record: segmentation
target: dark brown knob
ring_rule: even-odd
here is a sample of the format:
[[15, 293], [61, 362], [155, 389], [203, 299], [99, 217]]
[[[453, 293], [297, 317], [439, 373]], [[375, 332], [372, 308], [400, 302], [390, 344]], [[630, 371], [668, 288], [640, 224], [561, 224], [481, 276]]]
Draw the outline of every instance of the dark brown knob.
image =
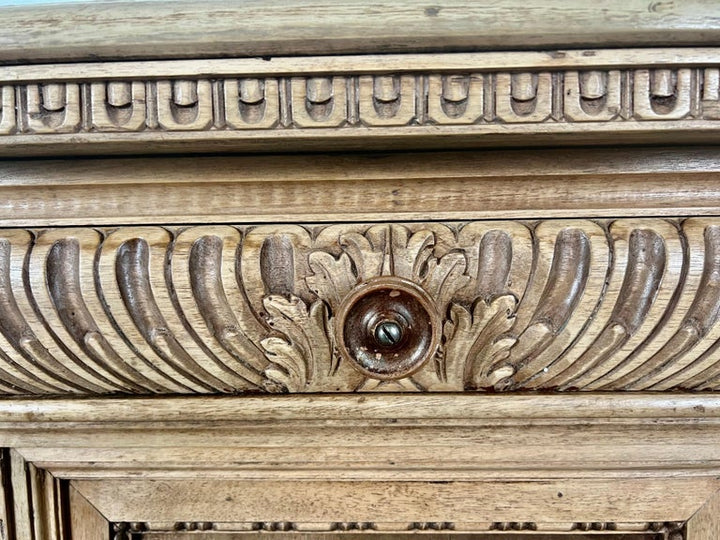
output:
[[337, 317], [335, 330], [340, 352], [344, 358], [366, 375], [379, 379], [395, 379], [405, 377], [415, 372], [430, 358], [434, 355], [440, 340], [441, 324], [432, 300], [420, 286], [404, 279], [392, 277], [381, 277], [358, 285], [343, 302]]

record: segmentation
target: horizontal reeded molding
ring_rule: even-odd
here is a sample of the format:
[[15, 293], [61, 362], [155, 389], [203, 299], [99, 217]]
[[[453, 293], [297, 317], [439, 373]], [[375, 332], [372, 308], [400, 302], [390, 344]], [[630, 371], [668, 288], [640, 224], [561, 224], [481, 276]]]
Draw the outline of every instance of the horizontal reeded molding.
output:
[[8, 66], [0, 69], [0, 156], [179, 151], [227, 151], [410, 148], [569, 143], [574, 144], [672, 141], [709, 142], [720, 134], [720, 55], [717, 48], [696, 49], [643, 49], [331, 57], [129, 62], [72, 65]]

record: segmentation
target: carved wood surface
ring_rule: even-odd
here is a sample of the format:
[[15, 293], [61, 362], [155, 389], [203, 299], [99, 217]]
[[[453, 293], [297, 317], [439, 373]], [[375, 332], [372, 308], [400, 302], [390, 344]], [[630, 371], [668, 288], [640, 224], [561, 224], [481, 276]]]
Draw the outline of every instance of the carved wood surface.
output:
[[319, 532], [327, 540], [364, 540], [369, 532], [378, 540], [407, 540], [410, 536], [421, 532], [429, 540], [445, 540], [453, 538], [460, 540], [525, 540], [535, 538], [544, 540], [685, 540], [684, 523], [571, 523], [551, 524], [524, 522], [465, 523], [439, 522], [389, 523], [349, 523], [307, 524], [287, 522], [227, 523], [185, 522], [158, 524], [121, 522], [112, 524], [115, 535], [112, 540], [190, 540], [194, 538], [202, 540], [253, 540], [259, 532], [266, 534], [271, 531], [273, 540], [315, 540]]
[[0, 155], [13, 156], [34, 148], [51, 155], [53, 144], [94, 144], [124, 144], [136, 147], [143, 142], [163, 143], [156, 150], [172, 142], [236, 143], [223, 149], [237, 149], [238, 143], [255, 148], [281, 141], [341, 141], [379, 139], [381, 144], [415, 137], [462, 136], [461, 145], [475, 145], [525, 135], [597, 137], [615, 134], [614, 138], [674, 131], [690, 136], [703, 132], [707, 138], [717, 135], [720, 112], [720, 77], [718, 48], [687, 50], [640, 50], [531, 53], [478, 53], [347, 58], [187, 61], [88, 64], [85, 68], [61, 66], [5, 66], [0, 71]]
[[675, 540], [684, 532], [688, 540], [713, 540], [717, 522], [720, 399], [719, 395], [586, 393], [503, 395], [423, 394], [245, 396], [54, 399], [0, 399], [0, 437], [13, 450], [0, 452], [0, 484], [4, 489], [0, 529], [12, 540], [67, 540], [68, 520], [75, 540], [95, 540], [131, 532], [149, 538], [234, 538], [232, 534], [276, 535], [429, 534], [484, 534], [495, 540], [521, 534], [526, 538], [599, 538]]
[[332, 540], [358, 540], [368, 533], [385, 540], [402, 540], [421, 532], [433, 539], [446, 538], [446, 534], [465, 535], [458, 538], [482, 538], [502, 540], [516, 540], [515, 533], [536, 534], [547, 540], [555, 535], [578, 540], [586, 538], [585, 533], [591, 533], [593, 538], [612, 540], [614, 538], [644, 540], [684, 540], [686, 522], [557, 522], [553, 523], [521, 522], [297, 522], [286, 521], [220, 522], [196, 521], [172, 522], [110, 522], [66, 479], [62, 479], [24, 459], [23, 455], [15, 450], [0, 449], [0, 493], [3, 513], [0, 522], [0, 538], [11, 540], [121, 540], [205, 538], [209, 539], [248, 540], [261, 533], [279, 540], [316, 538], [319, 533]]
[[[720, 222], [710, 217], [683, 220], [623, 219], [612, 221], [566, 220], [441, 223], [310, 225], [84, 228], [29, 230], [9, 229], [0, 232], [0, 387], [5, 394], [204, 393], [253, 392], [593, 390], [606, 391], [716, 390], [720, 385], [720, 365], [715, 354], [720, 344]], [[345, 300], [376, 279], [411, 283], [430, 299], [439, 321], [441, 338], [431, 357], [405, 378], [367, 376], [340, 350], [343, 325], [337, 316]]]

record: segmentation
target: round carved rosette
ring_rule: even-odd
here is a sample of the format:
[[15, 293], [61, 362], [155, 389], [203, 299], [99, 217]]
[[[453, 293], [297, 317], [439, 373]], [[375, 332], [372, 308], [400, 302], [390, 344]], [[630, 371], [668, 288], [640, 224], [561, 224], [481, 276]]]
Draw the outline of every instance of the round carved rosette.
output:
[[347, 296], [340, 307], [336, 321], [335, 332], [339, 350], [345, 360], [369, 377], [386, 380], [407, 377], [422, 367], [435, 353], [439, 345], [441, 336], [441, 319], [430, 296], [418, 285], [410, 281], [395, 277], [380, 277], [361, 283]]

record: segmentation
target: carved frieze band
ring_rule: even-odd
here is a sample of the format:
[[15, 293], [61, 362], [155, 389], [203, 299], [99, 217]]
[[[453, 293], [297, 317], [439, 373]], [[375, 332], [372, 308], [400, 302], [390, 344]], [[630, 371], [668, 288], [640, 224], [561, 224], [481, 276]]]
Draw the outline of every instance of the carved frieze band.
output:
[[113, 540], [129, 540], [140, 539], [153, 533], [191, 531], [202, 539], [202, 532], [223, 532], [248, 533], [262, 531], [270, 531], [275, 533], [274, 538], [290, 538], [280, 533], [317, 533], [372, 532], [395, 534], [413, 534], [419, 531], [430, 532], [463, 532], [480, 534], [485, 533], [498, 534], [504, 532], [510, 533], [520, 531], [542, 533], [578, 533], [585, 532], [630, 533], [643, 534], [642, 538], [652, 538], [672, 540], [681, 540], [685, 538], [684, 523], [668, 522], [640, 523], [550, 523], [516, 522], [470, 523], [434, 522], [397, 523], [314, 523], [310, 524], [285, 522], [226, 523], [194, 522], [164, 523], [120, 523], [112, 523]]
[[[566, 129], [568, 125], [607, 122], [652, 125], [652, 121], [720, 121], [720, 69], [712, 65], [705, 67], [663, 66], [639, 69], [588, 67], [570, 70], [541, 68], [509, 71], [468, 70], [464, 72], [416, 72], [388, 73], [305, 75], [282, 77], [239, 73], [235, 76], [168, 78], [163, 81], [161, 73], [144, 79], [112, 78], [112, 65], [108, 66], [107, 80], [76, 81], [51, 80], [22, 84], [0, 83], [0, 135], [11, 136], [75, 133], [97, 134], [117, 132], [238, 132], [238, 137], [249, 130], [284, 131], [326, 128], [341, 132], [365, 127], [416, 129], [420, 126], [474, 126], [480, 134], [490, 124], [541, 124]], [[483, 55], [478, 53], [477, 65], [482, 67]]]
[[[0, 390], [6, 394], [46, 394], [275, 392], [585, 390], [603, 391], [720, 390], [720, 219], [691, 218], [686, 220], [630, 219], [611, 221], [569, 220], [389, 224], [218, 226], [180, 228], [134, 227], [101, 230], [85, 228], [0, 231]], [[427, 298], [439, 340], [417, 342], [425, 356], [409, 375], [374, 377], [356, 366], [341, 349], [344, 329], [338, 318], [345, 301], [376, 281], [407, 284]], [[408, 333], [420, 332], [403, 308]]]

